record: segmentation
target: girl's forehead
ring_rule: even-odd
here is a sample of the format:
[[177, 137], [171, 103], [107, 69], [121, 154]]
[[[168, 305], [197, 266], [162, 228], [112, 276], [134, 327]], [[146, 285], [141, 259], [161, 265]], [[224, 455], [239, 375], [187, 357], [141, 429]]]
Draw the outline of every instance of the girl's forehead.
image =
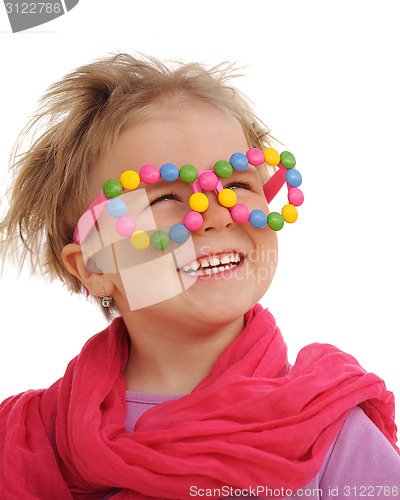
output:
[[231, 154], [235, 152], [244, 152], [249, 148], [242, 128], [238, 121], [226, 113], [211, 106], [190, 103], [175, 110], [171, 109], [165, 110], [161, 113], [154, 113], [123, 131], [117, 139], [112, 147], [101, 159], [97, 172], [103, 181], [113, 176], [118, 176], [127, 169], [139, 171], [144, 164], [153, 164], [159, 168], [165, 163], [174, 163], [179, 167], [185, 164], [193, 164], [198, 171], [211, 169], [217, 160], [228, 160]]

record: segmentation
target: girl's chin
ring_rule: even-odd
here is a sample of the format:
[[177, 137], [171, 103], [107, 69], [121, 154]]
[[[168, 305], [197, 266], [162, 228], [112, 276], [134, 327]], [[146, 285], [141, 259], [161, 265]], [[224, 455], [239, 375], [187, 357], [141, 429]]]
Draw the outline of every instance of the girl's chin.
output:
[[188, 307], [192, 312], [196, 311], [195, 315], [205, 322], [211, 321], [217, 323], [228, 323], [236, 320], [243, 315], [254, 305], [252, 301], [254, 293], [235, 293], [231, 290], [229, 295], [217, 293], [202, 293], [200, 299], [195, 292], [188, 300]]

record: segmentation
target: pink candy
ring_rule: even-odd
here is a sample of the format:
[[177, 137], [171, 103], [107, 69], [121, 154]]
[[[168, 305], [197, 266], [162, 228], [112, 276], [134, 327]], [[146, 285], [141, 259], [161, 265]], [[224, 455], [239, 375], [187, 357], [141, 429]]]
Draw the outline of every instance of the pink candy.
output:
[[147, 184], [153, 184], [157, 182], [160, 178], [160, 171], [155, 166], [150, 164], [145, 164], [147, 165], [142, 166], [139, 172], [140, 177], [141, 181], [145, 182]]
[[118, 234], [125, 237], [130, 237], [133, 233], [135, 230], [135, 222], [129, 217], [124, 216], [117, 219], [115, 228]]
[[184, 216], [183, 223], [188, 230], [191, 231], [195, 231], [201, 228], [203, 224], [203, 218], [202, 216], [199, 212], [191, 211]]
[[249, 210], [246, 205], [241, 204], [237, 204], [231, 208], [231, 216], [234, 221], [238, 223], [243, 223], [248, 221], [249, 219]]
[[295, 206], [299, 206], [303, 203], [304, 199], [304, 195], [302, 191], [298, 188], [294, 187], [289, 190], [288, 195], [288, 199], [289, 203]]
[[218, 178], [215, 173], [211, 171], [206, 171], [208, 172], [203, 172], [200, 176], [199, 181], [200, 185], [203, 190], [211, 191], [217, 188], [218, 182]]
[[247, 151], [246, 155], [248, 160], [250, 164], [254, 166], [258, 166], [262, 164], [265, 160], [263, 152], [256, 148], [252, 148]]

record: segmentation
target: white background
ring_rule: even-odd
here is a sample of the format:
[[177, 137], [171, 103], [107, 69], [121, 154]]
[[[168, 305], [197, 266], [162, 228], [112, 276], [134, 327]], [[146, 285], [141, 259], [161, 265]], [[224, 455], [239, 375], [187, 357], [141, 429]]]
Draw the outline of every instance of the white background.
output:
[[[312, 342], [331, 343], [354, 355], [365, 368], [380, 375], [400, 401], [399, 263], [399, 188], [400, 84], [399, 57], [400, 39], [396, 1], [347, 1], [223, 0], [186, 1], [82, 0], [71, 12], [52, 22], [19, 34], [12, 34], [4, 8], [0, 6], [1, 98], [0, 177], [4, 196], [8, 159], [13, 143], [47, 87], [75, 67], [114, 51], [138, 51], [165, 59], [177, 58], [214, 64], [226, 60], [237, 61], [248, 76], [235, 82], [254, 102], [259, 115], [272, 129], [273, 134], [295, 155], [304, 180], [305, 204], [301, 207], [299, 221], [280, 232], [280, 263], [273, 285], [261, 303], [274, 313], [289, 346], [290, 361], [294, 362], [300, 347]], [[78, 353], [86, 340], [106, 325], [101, 313], [81, 297], [71, 297], [59, 283], [46, 284], [25, 274], [18, 280], [16, 271], [7, 265], [0, 283], [2, 315], [0, 342], [0, 399], [29, 388], [46, 387], [62, 375], [69, 360]], [[270, 208], [279, 210], [284, 200], [277, 200]]]

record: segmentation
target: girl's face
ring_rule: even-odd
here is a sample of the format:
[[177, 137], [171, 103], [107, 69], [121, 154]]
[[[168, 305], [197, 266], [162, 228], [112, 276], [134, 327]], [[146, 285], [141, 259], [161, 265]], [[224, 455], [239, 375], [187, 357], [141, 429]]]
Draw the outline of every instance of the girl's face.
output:
[[[229, 259], [236, 261], [233, 269], [204, 274], [191, 270], [196, 264], [186, 273], [183, 269], [176, 269], [176, 273], [184, 273], [185, 282], [193, 280], [192, 286], [169, 299], [133, 312], [129, 308], [124, 287], [118, 274], [111, 275], [115, 288], [113, 295], [122, 316], [150, 314], [161, 319], [188, 324], [194, 321], [206, 323], [223, 324], [233, 321], [241, 316], [261, 298], [268, 288], [274, 275], [277, 263], [277, 234], [268, 228], [256, 229], [248, 223], [235, 223], [231, 217], [230, 211], [219, 203], [216, 193], [208, 191], [209, 207], [203, 214], [204, 224], [199, 230], [191, 232], [195, 256], [186, 265], [191, 265], [196, 258], [200, 267], [214, 256], [220, 260], [221, 266]], [[180, 167], [186, 164], [194, 165], [199, 172], [213, 168], [215, 161], [228, 160], [234, 152], [246, 153], [249, 148], [240, 124], [231, 117], [210, 105], [174, 100], [122, 133], [113, 146], [101, 159], [96, 177], [95, 193], [99, 192], [104, 182], [111, 178], [118, 179], [125, 170], [139, 171], [144, 164], [152, 164], [158, 167], [166, 163], [172, 163]], [[170, 226], [182, 222], [184, 215], [191, 210], [188, 203], [192, 191], [191, 186], [181, 181], [167, 182], [161, 180], [150, 186], [142, 183], [139, 187], [145, 187], [157, 227]], [[250, 211], [260, 209], [268, 214], [268, 206], [262, 190], [262, 184], [255, 167], [250, 165], [244, 172], [238, 172], [222, 181], [223, 186], [234, 189], [240, 203], [246, 204]], [[140, 282], [132, 285], [140, 287]]]

